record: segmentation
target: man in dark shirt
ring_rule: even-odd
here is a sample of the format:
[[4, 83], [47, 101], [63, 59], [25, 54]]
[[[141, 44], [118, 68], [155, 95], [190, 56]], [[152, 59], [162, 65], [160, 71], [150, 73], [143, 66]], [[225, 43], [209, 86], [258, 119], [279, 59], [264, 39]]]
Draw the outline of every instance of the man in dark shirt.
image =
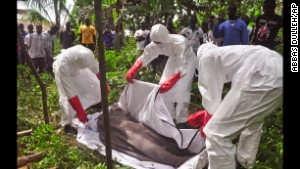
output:
[[75, 35], [73, 30], [71, 30], [71, 26], [69, 20], [66, 24], [66, 30], [61, 32], [60, 35], [60, 41], [62, 45], [62, 48], [65, 49], [66, 49], [73, 46], [73, 43], [75, 39]]
[[46, 37], [46, 66], [45, 70], [49, 73], [52, 73], [53, 71], [52, 66], [54, 59], [53, 61], [54, 55], [54, 36], [55, 34], [59, 29], [57, 25], [53, 25], [51, 26], [49, 31], [43, 33]]
[[29, 33], [24, 30], [24, 25], [25, 24], [21, 23], [19, 25], [20, 34], [21, 32], [23, 43], [25, 38], [25, 36]]
[[[23, 43], [24, 43], [25, 36], [28, 34], [24, 29], [24, 25], [25, 24], [21, 23], [18, 25], [19, 27], [18, 26], [20, 33], [22, 37]], [[16, 60], [18, 60], [18, 64], [24, 64], [25, 63], [25, 59], [23, 55], [22, 56], [20, 52], [18, 56], [20, 57]]]
[[255, 29], [251, 42], [256, 45], [261, 45], [272, 49], [276, 48], [274, 47], [279, 44], [279, 42], [275, 42], [274, 40], [279, 30], [282, 26], [282, 17], [276, 14], [275, 13], [276, 4], [275, 0], [265, 0], [263, 6], [263, 8], [264, 14], [260, 16], [256, 19], [256, 25]]

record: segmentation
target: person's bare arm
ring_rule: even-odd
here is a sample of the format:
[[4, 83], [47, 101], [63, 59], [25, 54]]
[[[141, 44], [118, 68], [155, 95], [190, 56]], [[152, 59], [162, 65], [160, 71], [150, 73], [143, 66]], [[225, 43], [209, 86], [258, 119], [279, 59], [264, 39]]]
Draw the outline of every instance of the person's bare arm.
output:
[[93, 41], [96, 46], [96, 37], [97, 36], [93, 35]]

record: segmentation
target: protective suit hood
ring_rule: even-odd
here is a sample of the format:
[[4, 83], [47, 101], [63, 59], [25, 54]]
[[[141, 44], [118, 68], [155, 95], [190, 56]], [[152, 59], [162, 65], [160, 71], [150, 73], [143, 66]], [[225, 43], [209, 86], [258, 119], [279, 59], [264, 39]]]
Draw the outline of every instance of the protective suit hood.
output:
[[216, 48], [217, 46], [211, 42], [207, 42], [209, 43], [202, 44], [198, 49], [197, 54], [197, 59], [199, 62], [200, 59], [207, 50], [210, 49]]
[[94, 56], [93, 52], [89, 49], [85, 47], [80, 45], [75, 45], [77, 46], [72, 47], [67, 50], [62, 51], [62, 53], [66, 53], [66, 54], [74, 57], [73, 62], [80, 68], [84, 68], [88, 67], [93, 64], [92, 63], [93, 59], [85, 59], [88, 58], [94, 58]]
[[153, 26], [152, 26], [150, 34], [150, 37], [152, 41], [164, 43], [168, 43], [170, 38], [169, 37], [169, 32], [165, 26], [161, 24], [157, 24]]

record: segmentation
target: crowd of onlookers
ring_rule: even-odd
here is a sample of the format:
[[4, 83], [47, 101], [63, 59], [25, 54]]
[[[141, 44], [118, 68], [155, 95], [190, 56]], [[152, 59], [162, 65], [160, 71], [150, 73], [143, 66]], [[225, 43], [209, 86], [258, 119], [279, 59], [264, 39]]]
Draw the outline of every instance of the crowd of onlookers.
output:
[[[189, 18], [189, 25], [177, 33], [176, 31], [170, 18], [165, 25], [171, 34], [179, 34], [185, 37], [192, 48], [195, 54], [200, 45], [205, 43], [211, 41], [218, 46], [222, 46], [242, 44], [247, 44], [262, 45], [272, 49], [277, 45], [283, 42], [275, 40], [277, 34], [282, 25], [282, 17], [274, 13], [275, 9], [276, 8], [264, 3], [263, 9], [264, 13], [258, 17], [252, 27], [248, 26], [250, 22], [250, 18], [246, 15], [238, 17], [236, 14], [237, 9], [234, 3], [228, 4], [228, 19], [226, 20], [212, 16], [208, 18], [204, 18], [202, 24], [198, 27], [198, 20], [196, 15], [191, 15]], [[36, 25], [36, 31], [34, 31], [33, 25], [29, 24], [27, 28], [28, 32], [24, 31], [24, 26], [21, 22], [18, 27], [25, 45], [27, 46], [28, 52], [38, 72], [48, 71], [46, 72], [52, 71], [52, 67], [54, 46], [54, 36], [60, 29], [56, 26], [51, 26], [49, 31], [42, 32], [42, 25], [40, 24]], [[122, 25], [117, 25], [115, 31], [110, 29], [110, 25], [106, 24], [103, 33], [103, 38], [105, 49], [109, 50], [111, 49], [120, 50], [124, 43], [123, 41], [124, 37]], [[90, 19], [85, 19], [85, 24], [80, 27], [79, 32], [79, 43], [84, 46], [94, 51], [96, 42], [96, 28], [90, 23]], [[152, 40], [149, 38], [150, 32], [146, 27], [146, 23], [142, 22], [139, 29], [134, 32], [134, 37], [137, 44], [138, 55], [142, 54], [144, 49]], [[71, 28], [70, 22], [67, 22], [64, 30], [60, 31], [59, 35], [62, 49], [66, 49], [74, 45], [74, 42], [76, 38], [74, 32]], [[168, 58], [165, 55], [160, 55], [159, 57], [151, 62], [152, 71], [155, 75], [157, 68], [161, 73]], [[18, 52], [18, 64], [24, 64], [24, 57]]]
[[[45, 32], [42, 32], [42, 25], [37, 23], [36, 28], [36, 32], [33, 31], [34, 29], [33, 25], [31, 24], [28, 25], [28, 33], [24, 31], [24, 25], [20, 22], [19, 27], [22, 38], [23, 41], [26, 46], [28, 53], [35, 68], [37, 69], [38, 73], [45, 72], [43, 71], [52, 72], [53, 57], [54, 51], [54, 34], [58, 31], [58, 27], [54, 25], [49, 30]], [[22, 55], [19, 50], [18, 55], [18, 62], [19, 64], [23, 64], [25, 63], [25, 59], [23, 55]]]
[[[200, 27], [197, 26], [198, 20], [195, 14], [189, 17], [189, 24], [186, 28], [182, 29], [179, 33], [185, 37], [196, 55], [199, 46], [210, 41], [212, 41], [215, 45], [219, 46], [238, 45], [260, 45], [265, 46], [273, 50], [278, 44], [282, 43], [282, 40], [275, 40], [275, 39], [280, 28], [282, 28], [282, 17], [274, 13], [276, 5], [275, 5], [270, 1], [266, 1], [263, 6], [264, 13], [256, 18], [255, 24], [251, 27], [249, 26], [250, 18], [246, 15], [238, 17], [236, 13], [238, 9], [234, 3], [230, 3], [228, 6], [228, 19], [226, 20], [212, 16], [206, 19], [205, 18]], [[145, 23], [141, 23], [141, 28], [135, 32], [134, 37], [137, 42], [137, 49], [140, 50], [140, 54], [142, 54], [144, 47], [148, 45], [150, 40], [149, 36], [151, 32], [145, 28]], [[156, 73], [156, 67], [158, 67], [160, 71], [162, 71], [166, 62], [167, 57], [161, 55], [151, 63], [153, 73]], [[177, 34], [174, 28], [172, 22], [169, 21], [165, 24], [170, 34]]]
[[[52, 25], [48, 31], [43, 32], [43, 24], [36, 24], [34, 32], [34, 27], [32, 24], [28, 24], [27, 28], [28, 32], [25, 31], [23, 23], [19, 23], [18, 28], [23, 42], [24, 42], [27, 51], [35, 67], [39, 73], [46, 71], [47, 72], [52, 72], [53, 57], [54, 51], [54, 38], [57, 33], [59, 29], [56, 25]], [[96, 31], [95, 27], [90, 24], [90, 20], [87, 18], [84, 25], [79, 28], [79, 43], [84, 46], [95, 52], [96, 36]], [[122, 26], [117, 27], [116, 31], [112, 31], [107, 24], [103, 34], [104, 36], [104, 44], [107, 49], [112, 49], [119, 50], [123, 44]], [[71, 29], [71, 25], [69, 21], [65, 24], [65, 29], [59, 32], [59, 37], [62, 49], [66, 49], [74, 46], [75, 40], [76, 39], [74, 31]], [[20, 50], [20, 45], [21, 44], [17, 43], [17, 64], [25, 64], [25, 59]]]

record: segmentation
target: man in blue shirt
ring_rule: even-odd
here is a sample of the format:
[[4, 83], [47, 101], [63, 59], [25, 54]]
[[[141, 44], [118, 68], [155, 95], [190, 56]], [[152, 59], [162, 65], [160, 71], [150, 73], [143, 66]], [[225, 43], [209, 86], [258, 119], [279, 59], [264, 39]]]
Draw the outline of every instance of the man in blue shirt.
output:
[[222, 46], [233, 45], [247, 45], [248, 43], [248, 35], [247, 26], [244, 21], [243, 21], [236, 16], [236, 5], [232, 3], [230, 3], [227, 9], [228, 11], [228, 20], [220, 24], [219, 23], [217, 19], [214, 20], [214, 23], [213, 34], [215, 38], [224, 37], [223, 44]]
[[113, 49], [113, 43], [114, 35], [112, 31], [113, 30], [110, 30], [108, 25], [106, 25], [106, 28], [104, 32], [104, 36], [102, 37], [104, 37], [104, 41], [106, 49]]

